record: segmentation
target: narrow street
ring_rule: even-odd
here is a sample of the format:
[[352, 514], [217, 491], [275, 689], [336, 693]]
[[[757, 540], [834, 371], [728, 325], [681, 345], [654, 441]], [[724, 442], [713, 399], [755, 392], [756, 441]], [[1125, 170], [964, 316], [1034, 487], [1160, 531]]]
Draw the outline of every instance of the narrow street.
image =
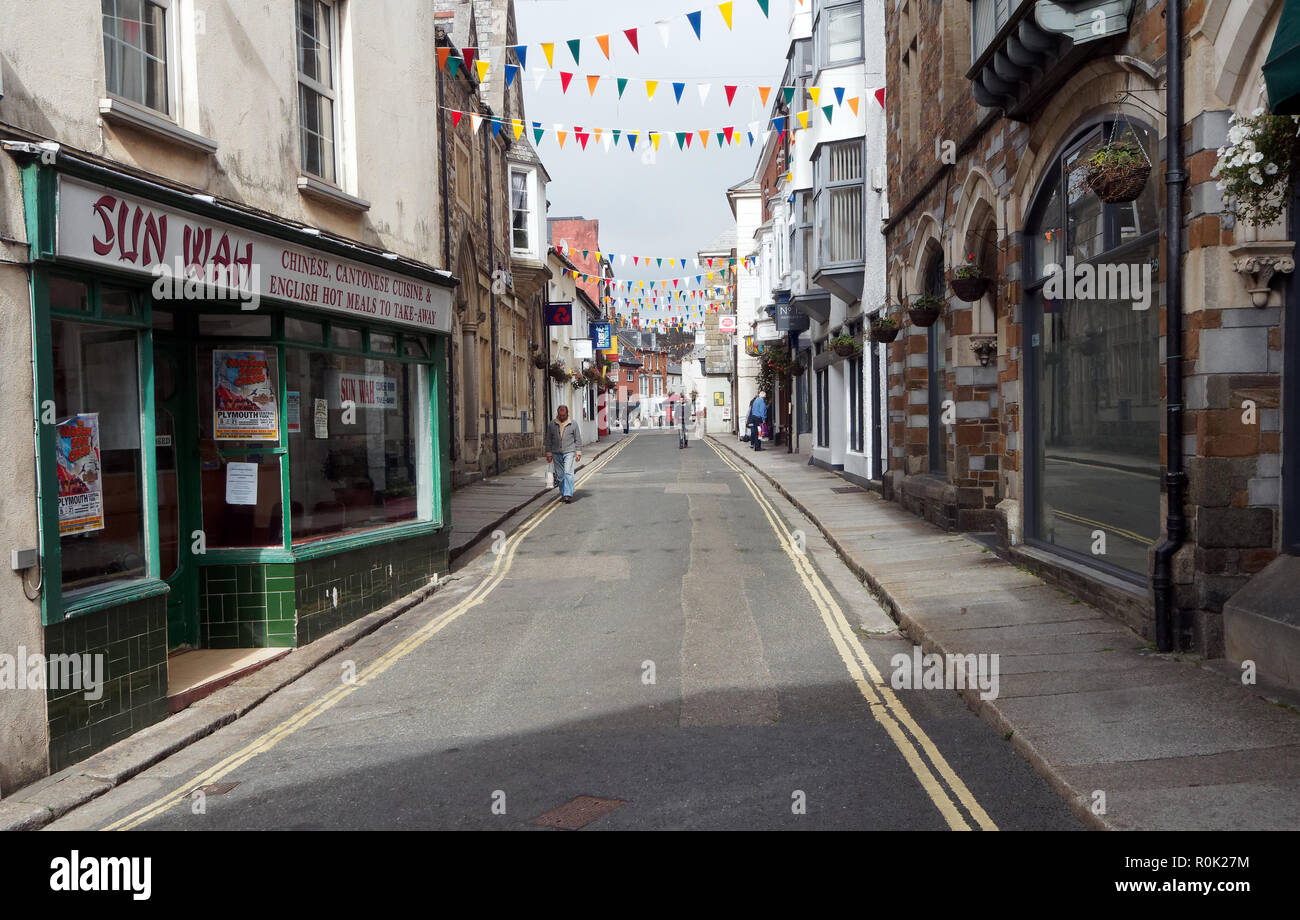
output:
[[336, 656], [244, 716], [49, 826], [68, 829], [528, 829], [536, 818], [581, 795], [624, 802], [585, 824], [588, 829], [1067, 829], [1079, 826], [1064, 804], [999, 735], [949, 690], [890, 690], [890, 656], [911, 651], [868, 594], [793, 507], [703, 441], [680, 451], [674, 431], [636, 432], [580, 473], [573, 505], [545, 498], [520, 515], [524, 523], [460, 570], [430, 599]]

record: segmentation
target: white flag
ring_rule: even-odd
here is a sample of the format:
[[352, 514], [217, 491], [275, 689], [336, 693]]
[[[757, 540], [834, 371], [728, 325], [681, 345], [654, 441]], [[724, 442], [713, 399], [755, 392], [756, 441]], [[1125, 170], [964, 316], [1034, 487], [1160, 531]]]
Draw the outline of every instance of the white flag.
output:
[[534, 86], [536, 90], [539, 90], [546, 77], [546, 70], [542, 68], [533, 68]]
[[482, 116], [477, 114], [471, 113], [470, 117], [471, 119], [472, 133], [477, 134], [482, 122]]
[[711, 90], [711, 84], [707, 83], [700, 83], [698, 86], [701, 104], [704, 105]]
[[665, 48], [669, 47], [670, 35], [670, 20], [662, 20], [656, 23], [658, 27]]

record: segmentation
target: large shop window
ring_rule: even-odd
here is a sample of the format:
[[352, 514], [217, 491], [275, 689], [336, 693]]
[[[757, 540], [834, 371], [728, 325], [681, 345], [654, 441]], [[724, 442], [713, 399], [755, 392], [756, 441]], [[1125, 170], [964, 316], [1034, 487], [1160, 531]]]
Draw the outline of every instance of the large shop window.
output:
[[[1082, 163], [1110, 133], [1109, 124], [1086, 132], [1057, 158], [1036, 200], [1027, 238], [1029, 339], [1033, 352], [1033, 440], [1028, 444], [1031, 479], [1030, 538], [1099, 564], [1139, 576], [1148, 572], [1148, 551], [1159, 535], [1160, 482], [1159, 305], [1156, 295], [1159, 184], [1154, 175], [1137, 202], [1103, 205], [1082, 181]], [[1133, 128], [1155, 162], [1155, 137], [1139, 124]]]
[[290, 348], [286, 350], [287, 387], [302, 407], [303, 419], [298, 431], [290, 426], [290, 479], [292, 539], [295, 543], [430, 518], [427, 385], [423, 365]]
[[[51, 322], [55, 416], [57, 428], [58, 516], [64, 593], [146, 574], [141, 421], [137, 331], [56, 320]], [[57, 307], [86, 302], [83, 285], [53, 279], [50, 298]], [[69, 304], [58, 304], [65, 287], [75, 289]]]

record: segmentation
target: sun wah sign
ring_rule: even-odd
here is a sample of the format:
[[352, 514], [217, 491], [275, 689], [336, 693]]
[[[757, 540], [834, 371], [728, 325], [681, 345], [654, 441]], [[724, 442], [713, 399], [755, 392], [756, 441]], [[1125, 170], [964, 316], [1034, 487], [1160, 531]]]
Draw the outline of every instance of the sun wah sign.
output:
[[214, 428], [216, 440], [258, 441], [279, 441], [276, 383], [271, 378], [265, 351], [215, 350], [213, 372]]
[[102, 495], [100, 438], [97, 413], [76, 415], [58, 424], [57, 443], [58, 507], [59, 532], [61, 537], [101, 530], [105, 528]]
[[334, 372], [331, 376], [332, 401], [335, 407], [342, 408], [348, 403], [359, 409], [397, 410], [398, 406], [397, 382], [395, 378], [371, 375], [365, 375], [342, 372]]

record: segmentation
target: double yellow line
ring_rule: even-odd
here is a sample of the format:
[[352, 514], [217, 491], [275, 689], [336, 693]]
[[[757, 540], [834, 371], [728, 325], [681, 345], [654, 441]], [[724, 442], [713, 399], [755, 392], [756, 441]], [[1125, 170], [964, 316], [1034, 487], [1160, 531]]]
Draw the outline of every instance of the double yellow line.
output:
[[[258, 755], [266, 752], [356, 691], [367, 685], [464, 614], [483, 603], [508, 574], [519, 545], [559, 507], [559, 501], [552, 499], [507, 540], [484, 579], [465, 598], [395, 645], [360, 672], [353, 682], [336, 686], [275, 727], [170, 793], [107, 826], [105, 830], [128, 830], [136, 828], [189, 798], [196, 788], [216, 782]], [[607, 451], [578, 478], [577, 485], [583, 484], [607, 465], [636, 438], [635, 434]]]
[[706, 440], [716, 455], [736, 473], [759, 505], [817, 608], [824, 624], [845, 666], [868, 705], [873, 716], [893, 741], [922, 787], [953, 830], [972, 830], [967, 814], [981, 830], [998, 830], [996, 826], [924, 731], [915, 721], [871, 660], [834, 598], [806, 556], [795, 550], [795, 539], [774, 507], [755, 485], [748, 475], [711, 440]]

